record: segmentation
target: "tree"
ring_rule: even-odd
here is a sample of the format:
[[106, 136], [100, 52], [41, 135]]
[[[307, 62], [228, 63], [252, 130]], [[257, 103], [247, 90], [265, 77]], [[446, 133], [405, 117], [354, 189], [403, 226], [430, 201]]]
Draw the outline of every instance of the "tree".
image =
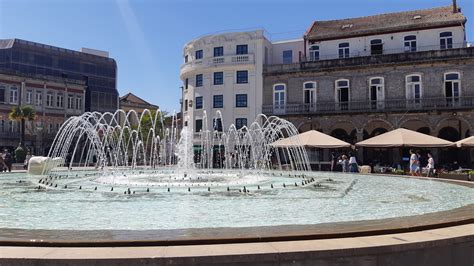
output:
[[20, 121], [21, 125], [20, 140], [19, 146], [23, 146], [24, 144], [25, 130], [25, 122], [27, 121], [31, 121], [35, 120], [36, 116], [36, 112], [32, 106], [16, 106], [14, 107], [13, 107], [9, 114], [9, 119], [11, 120]]

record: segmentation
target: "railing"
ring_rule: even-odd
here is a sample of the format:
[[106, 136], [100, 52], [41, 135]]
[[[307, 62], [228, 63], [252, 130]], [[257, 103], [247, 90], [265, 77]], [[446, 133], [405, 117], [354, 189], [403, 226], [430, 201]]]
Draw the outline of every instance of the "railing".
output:
[[207, 58], [191, 61], [186, 63], [181, 66], [181, 72], [189, 70], [195, 67], [207, 67], [219, 65], [230, 64], [253, 64], [254, 62], [254, 55], [252, 54], [245, 54], [239, 55], [241, 54], [237, 55], [230, 55], [217, 57]]
[[310, 104], [292, 103], [284, 105], [262, 105], [262, 111], [264, 114], [271, 115], [319, 114], [330, 114], [353, 113], [400, 111], [422, 111], [445, 110], [470, 109], [474, 108], [474, 96], [464, 96], [460, 97], [441, 97], [433, 98], [411, 99], [390, 99], [382, 101], [361, 101], [339, 102], [318, 102], [314, 104]]

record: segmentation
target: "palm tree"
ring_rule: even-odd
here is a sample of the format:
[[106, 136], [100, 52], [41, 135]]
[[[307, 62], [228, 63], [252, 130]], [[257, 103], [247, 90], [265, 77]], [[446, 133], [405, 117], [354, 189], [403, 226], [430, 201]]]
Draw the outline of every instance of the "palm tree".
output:
[[35, 109], [31, 106], [16, 106], [14, 107], [13, 107], [9, 114], [9, 119], [22, 122], [21, 123], [21, 128], [20, 141], [19, 146], [23, 146], [24, 142], [25, 130], [25, 121], [31, 121], [35, 120], [36, 116]]

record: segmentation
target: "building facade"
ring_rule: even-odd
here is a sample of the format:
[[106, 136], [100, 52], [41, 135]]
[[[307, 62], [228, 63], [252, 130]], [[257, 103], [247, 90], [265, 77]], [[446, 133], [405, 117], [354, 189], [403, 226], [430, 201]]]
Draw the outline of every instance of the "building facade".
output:
[[[465, 40], [465, 18], [457, 7], [445, 7], [342, 20], [314, 22], [304, 36], [303, 61], [291, 64], [268, 65], [264, 67], [263, 113], [283, 117], [293, 122], [300, 131], [316, 129], [353, 144], [357, 142], [399, 127], [407, 128], [453, 141], [469, 136], [474, 132], [474, 85], [471, 77], [474, 73], [474, 50]], [[367, 149], [359, 149], [359, 158], [366, 163], [385, 158], [396, 161], [400, 155], [394, 151]], [[461, 162], [470, 156], [448, 150], [441, 150], [437, 156], [441, 162], [452, 160], [454, 155]], [[328, 160], [326, 154], [322, 160]]]
[[[160, 108], [158, 106], [150, 103], [132, 93], [128, 93], [125, 95], [120, 97], [120, 109], [127, 113], [130, 111], [135, 111], [137, 114], [137, 116], [129, 116], [129, 118], [128, 118], [132, 125], [138, 125], [138, 120], [144, 111], [147, 109], [150, 111], [156, 111]], [[121, 116], [121, 120], [125, 118], [124, 117], [122, 118]]]
[[114, 59], [108, 57], [108, 53], [90, 49], [84, 49], [80, 52], [22, 40], [16, 39], [0, 40], [0, 148], [12, 149], [19, 144], [19, 123], [9, 120], [8, 114], [14, 106], [29, 105], [36, 110], [37, 120], [26, 122], [25, 137], [25, 145], [36, 155], [46, 154], [48, 149], [61, 125], [67, 118], [73, 115], [80, 115], [86, 111], [115, 111], [118, 107], [118, 94], [116, 88], [116, 64]]

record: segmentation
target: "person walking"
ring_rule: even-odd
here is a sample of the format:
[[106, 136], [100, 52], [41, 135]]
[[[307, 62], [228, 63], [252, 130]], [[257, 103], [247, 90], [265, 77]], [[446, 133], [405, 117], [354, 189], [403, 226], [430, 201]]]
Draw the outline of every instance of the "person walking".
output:
[[332, 152], [331, 155], [331, 171], [335, 171], [336, 169], [337, 164], [338, 160], [338, 159], [335, 152]]
[[3, 159], [4, 156], [2, 152], [0, 150], [0, 172], [6, 171], [7, 167], [7, 166], [4, 161], [4, 157]]
[[410, 153], [410, 162], [409, 160], [410, 166], [410, 173], [412, 176], [416, 176], [418, 175], [419, 161], [417, 154], [411, 148]]
[[434, 159], [431, 153], [428, 153], [428, 158], [427, 171], [428, 169], [427, 173], [427, 177], [434, 177], [434, 175], [435, 167], [434, 169], [435, 164]]
[[359, 172], [358, 165], [355, 155], [352, 153], [351, 152], [349, 162], [350, 168], [350, 172], [356, 173]]
[[342, 172], [349, 172], [349, 161], [346, 155], [342, 155], [341, 166], [342, 164]]
[[6, 167], [8, 170], [8, 172], [11, 172], [12, 165], [13, 161], [12, 161], [13, 159], [11, 153], [7, 150], [5, 150], [4, 155], [4, 162], [6, 166]]
[[29, 160], [30, 160], [32, 156], [30, 151], [29, 150], [25, 158], [24, 165], [25, 166], [23, 166], [26, 171], [28, 168]]

